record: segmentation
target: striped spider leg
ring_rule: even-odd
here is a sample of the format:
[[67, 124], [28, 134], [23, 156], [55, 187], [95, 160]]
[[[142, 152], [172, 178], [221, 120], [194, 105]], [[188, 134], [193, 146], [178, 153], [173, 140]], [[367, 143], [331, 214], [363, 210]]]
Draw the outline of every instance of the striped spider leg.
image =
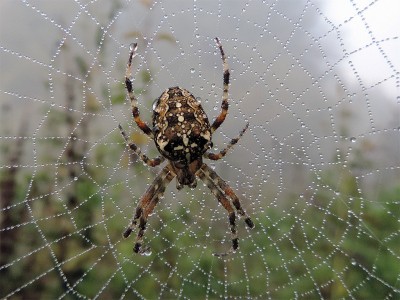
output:
[[172, 171], [169, 164], [162, 169], [153, 182], [142, 196], [138, 204], [133, 218], [129, 226], [123, 234], [124, 238], [130, 237], [129, 236], [138, 223], [139, 230], [137, 234], [133, 250], [133, 252], [147, 255], [151, 253], [150, 247], [146, 246], [144, 247], [142, 246], [144, 233], [145, 232], [148, 216], [152, 213], [160, 198], [163, 194], [166, 187], [176, 175]]
[[[225, 256], [232, 252], [236, 251], [238, 247], [238, 239], [236, 227], [236, 215], [231, 205], [233, 205], [240, 217], [244, 217], [245, 223], [250, 229], [254, 228], [254, 224], [250, 217], [246, 213], [241, 206], [240, 201], [236, 194], [228, 184], [214, 171], [207, 165], [204, 162], [196, 175], [201, 179], [215, 196], [221, 205], [227, 210], [231, 233], [232, 247], [228, 252], [222, 253], [214, 253], [215, 256]], [[227, 153], [239, 140], [247, 129], [249, 124], [248, 122], [239, 135], [239, 136], [231, 140], [226, 147], [217, 154], [209, 152], [206, 152], [203, 156], [212, 160], [218, 160], [224, 157]], [[228, 200], [230, 197], [231, 201]]]

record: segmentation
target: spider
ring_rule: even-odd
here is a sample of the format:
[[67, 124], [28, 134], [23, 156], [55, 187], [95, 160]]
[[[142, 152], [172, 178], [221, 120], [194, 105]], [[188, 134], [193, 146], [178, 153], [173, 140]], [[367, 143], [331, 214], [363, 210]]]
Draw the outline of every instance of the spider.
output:
[[142, 245], [145, 230], [148, 218], [153, 211], [168, 184], [176, 177], [176, 188], [180, 191], [185, 185], [195, 189], [197, 184], [196, 177], [200, 178], [215, 196], [228, 213], [232, 246], [228, 252], [214, 255], [221, 256], [237, 250], [238, 246], [238, 238], [236, 226], [236, 210], [240, 217], [244, 217], [245, 222], [250, 229], [255, 225], [242, 208], [238, 197], [232, 189], [219, 175], [203, 162], [203, 158], [218, 160], [224, 157], [227, 153], [239, 140], [248, 128], [248, 122], [236, 138], [232, 139], [226, 147], [218, 153], [207, 152], [212, 146], [212, 135], [225, 120], [228, 110], [228, 90], [230, 74], [225, 54], [219, 39], [215, 38], [216, 43], [221, 55], [223, 64], [223, 90], [221, 112], [211, 125], [199, 101], [187, 90], [177, 86], [166, 89], [153, 104], [152, 127], [148, 126], [140, 117], [137, 100], [134, 94], [131, 78], [131, 62], [136, 55], [137, 43], [131, 43], [125, 78], [126, 89], [131, 102], [131, 106], [133, 117], [138, 127], [147, 135], [154, 140], [156, 146], [161, 155], [153, 159], [148, 158], [128, 137], [119, 123], [119, 129], [129, 148], [133, 151], [150, 167], [156, 167], [167, 159], [167, 164], [156, 177], [153, 182], [142, 196], [137, 206], [132, 221], [123, 234], [126, 239], [137, 225], [139, 229], [133, 249], [134, 252], [145, 255], [151, 253], [150, 247]]

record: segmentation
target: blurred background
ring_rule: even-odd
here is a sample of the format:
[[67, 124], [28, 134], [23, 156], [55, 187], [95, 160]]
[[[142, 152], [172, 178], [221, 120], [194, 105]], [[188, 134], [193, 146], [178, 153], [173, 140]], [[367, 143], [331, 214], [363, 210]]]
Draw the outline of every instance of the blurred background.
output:
[[[176, 298], [318, 298], [395, 299], [400, 297], [400, 114], [399, 3], [388, 0], [299, 1], [289, 0], [253, 1], [153, 1], [3, 0], [0, 4], [0, 193], [1, 197], [0, 234], [0, 297], [16, 299], [71, 298], [125, 298], [129, 299]], [[178, 85], [192, 91], [212, 121], [220, 112], [223, 73], [221, 57], [214, 41], [218, 36], [223, 45], [231, 72], [229, 113], [225, 123], [213, 134], [214, 152], [220, 150], [250, 121], [250, 128], [232, 151], [222, 160], [208, 163], [237, 193], [244, 207], [255, 223], [254, 230], [247, 230], [242, 219], [238, 221], [239, 248], [236, 254], [218, 258], [211, 254], [229, 249], [230, 241], [227, 213], [201, 182], [196, 189], [185, 188], [178, 193], [173, 180], [150, 218], [144, 240], [153, 250], [148, 256], [133, 254], [134, 235], [123, 240], [122, 233], [130, 221], [138, 201], [162, 167], [150, 168], [128, 150], [117, 127], [120, 123], [134, 142], [152, 158], [158, 154], [153, 142], [134, 125], [124, 85], [125, 69], [131, 42], [138, 42], [138, 55], [133, 62], [133, 82], [142, 118], [151, 124], [152, 103], [166, 88]]]

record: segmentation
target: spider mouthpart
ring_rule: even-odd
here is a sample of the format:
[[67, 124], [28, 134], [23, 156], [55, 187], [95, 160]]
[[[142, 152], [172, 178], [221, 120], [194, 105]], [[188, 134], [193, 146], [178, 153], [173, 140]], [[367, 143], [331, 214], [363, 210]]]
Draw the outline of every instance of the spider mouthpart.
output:
[[176, 181], [176, 189], [179, 190], [183, 189], [183, 184], [179, 183], [179, 181]]
[[192, 188], [196, 188], [197, 184], [197, 182], [195, 179], [193, 182], [189, 184], [189, 187]]

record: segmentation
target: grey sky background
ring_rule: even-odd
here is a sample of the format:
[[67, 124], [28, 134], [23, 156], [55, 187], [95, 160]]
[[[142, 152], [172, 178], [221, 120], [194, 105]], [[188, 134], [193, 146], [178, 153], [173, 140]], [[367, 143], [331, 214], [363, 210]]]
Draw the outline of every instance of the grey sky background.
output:
[[[253, 2], [231, 1], [228, 6], [224, 1], [207, 1], [195, 2], [167, 1], [154, 5], [150, 10], [138, 2], [124, 2], [113, 19], [108, 19], [112, 2], [44, 1], [33, 3], [25, 1], [1, 1], [0, 41], [2, 128], [4, 136], [17, 135], [22, 120], [28, 120], [30, 136], [45, 137], [49, 132], [45, 129], [50, 110], [65, 110], [65, 94], [63, 82], [67, 76], [73, 76], [77, 83], [85, 85], [86, 78], [81, 76], [73, 61], [78, 56], [86, 60], [90, 67], [88, 73], [93, 79], [88, 88], [103, 110], [96, 118], [92, 134], [93, 141], [97, 142], [115, 128], [118, 123], [131, 124], [128, 101], [121, 105], [110, 105], [110, 96], [103, 93], [123, 82], [124, 68], [129, 43], [136, 40], [134, 33], [141, 32], [146, 35], [148, 45], [139, 39], [139, 54], [134, 63], [134, 72], [148, 68], [152, 71], [153, 78], [148, 90], [152, 99], [157, 98], [166, 87], [177, 85], [185, 87], [200, 98], [211, 119], [217, 115], [221, 99], [222, 65], [213, 39], [216, 35], [222, 40], [231, 70], [230, 98], [231, 102], [229, 117], [220, 131], [214, 135], [215, 144], [220, 148], [244, 126], [246, 120], [251, 121], [250, 129], [238, 147], [226, 160], [227, 164], [242, 170], [245, 179], [228, 171], [227, 177], [243, 184], [254, 180], [260, 184], [260, 190], [271, 188], [276, 191], [303, 190], [309, 185], [309, 179], [334, 162], [336, 152], [340, 149], [351, 159], [357, 149], [374, 162], [371, 170], [363, 170], [366, 176], [360, 176], [360, 184], [367, 186], [394, 181], [399, 174], [400, 155], [399, 144], [399, 60], [398, 19], [393, 13], [399, 5], [392, 1], [381, 0], [371, 4], [356, 0], [350, 5], [346, 0], [334, 5], [328, 1], [257, 1]], [[140, 102], [143, 117], [150, 121], [151, 104]], [[176, 44], [155, 40], [158, 34], [168, 34], [175, 38]], [[28, 149], [25, 162], [32, 164], [35, 156]], [[101, 37], [101, 52], [95, 41]], [[76, 112], [78, 117], [85, 113], [83, 108]]]

